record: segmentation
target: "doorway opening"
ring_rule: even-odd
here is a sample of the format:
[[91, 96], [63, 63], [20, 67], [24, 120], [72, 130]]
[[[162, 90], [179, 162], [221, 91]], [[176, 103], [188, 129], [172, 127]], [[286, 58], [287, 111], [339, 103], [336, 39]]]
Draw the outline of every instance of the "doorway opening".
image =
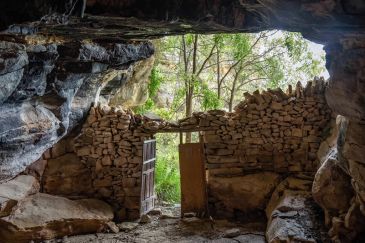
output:
[[157, 198], [157, 203], [163, 205], [175, 205], [179, 206], [181, 201], [181, 192], [180, 177], [179, 158], [178, 150], [179, 140], [179, 134], [175, 133], [160, 133], [156, 135], [157, 152], [156, 157], [156, 166], [155, 187]]
[[[187, 144], [183, 144], [185, 133], [158, 133], [155, 138], [156, 144], [156, 158], [154, 180], [154, 185], [156, 200], [155, 202], [157, 206], [169, 207], [176, 215], [179, 215], [183, 206], [183, 212], [192, 211], [198, 211], [194, 205], [198, 196], [205, 199], [206, 188], [205, 183], [205, 177], [203, 177], [205, 168], [201, 143], [199, 132], [190, 133], [191, 139], [191, 143]], [[204, 179], [203, 181], [196, 180], [196, 178], [200, 178]], [[201, 202], [200, 205], [206, 204], [205, 202]], [[200, 165], [199, 170], [195, 167]], [[181, 173], [185, 174], [182, 177]], [[195, 173], [200, 173], [199, 175]]]

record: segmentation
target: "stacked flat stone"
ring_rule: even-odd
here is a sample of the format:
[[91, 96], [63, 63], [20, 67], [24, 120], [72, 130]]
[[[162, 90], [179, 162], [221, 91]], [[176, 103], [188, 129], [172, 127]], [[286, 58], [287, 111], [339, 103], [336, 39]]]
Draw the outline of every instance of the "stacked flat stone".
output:
[[304, 89], [298, 84], [293, 93], [290, 87], [286, 93], [279, 89], [261, 92], [257, 91], [252, 94], [245, 94], [246, 99], [235, 108], [235, 112], [221, 117], [218, 121], [228, 120], [219, 129], [205, 132], [204, 135], [208, 168], [212, 174], [247, 173], [251, 171], [301, 172], [315, 172], [318, 166], [318, 160], [316, 154], [325, 133], [325, 129], [331, 118], [331, 111], [326, 103], [324, 95], [324, 82], [318, 82], [314, 84], [310, 81]]
[[118, 107], [111, 107], [105, 106], [101, 107], [91, 108], [89, 116], [83, 127], [81, 134], [75, 141], [75, 152], [81, 158], [81, 162], [91, 168], [91, 174], [93, 186], [98, 196], [105, 198], [114, 205], [118, 205], [124, 212], [120, 212], [122, 219], [124, 213], [126, 218], [135, 218], [139, 217], [139, 207], [141, 191], [141, 180], [142, 154], [143, 142], [151, 137], [151, 133], [145, 133], [142, 128], [137, 125], [141, 122], [139, 116], [135, 116], [131, 111], [126, 111]]
[[[91, 108], [89, 115], [79, 135], [73, 140], [74, 150], [57, 158], [58, 145], [52, 148], [52, 160], [49, 160], [45, 175], [43, 188], [49, 193], [68, 196], [88, 197], [92, 196], [108, 201], [117, 211], [120, 219], [131, 218], [139, 218], [140, 208], [143, 142], [153, 137], [156, 132], [186, 132], [201, 131], [205, 148], [206, 165], [211, 181], [215, 178], [242, 176], [259, 172], [269, 172], [298, 174], [305, 173], [311, 176], [316, 170], [319, 164], [316, 154], [321, 142], [325, 139], [328, 134], [327, 130], [332, 114], [326, 103], [324, 95], [325, 85], [323, 80], [310, 82], [303, 88], [299, 82], [294, 90], [290, 85], [286, 93], [279, 89], [245, 94], [245, 100], [238, 104], [233, 113], [220, 110], [213, 110], [205, 112], [196, 112], [192, 116], [173, 123], [165, 121], [153, 115], [142, 116], [133, 114], [131, 110], [124, 110], [120, 107], [99, 106]], [[220, 200], [214, 198], [214, 192], [209, 192], [209, 202], [219, 206]], [[83, 178], [82, 186], [72, 186], [78, 178]], [[65, 181], [64, 185], [58, 184], [54, 181]], [[66, 141], [72, 141], [71, 137]]]
[[299, 81], [294, 91], [290, 85], [286, 92], [279, 89], [260, 92], [256, 90], [253, 94], [245, 93], [245, 100], [238, 104], [233, 113], [217, 110], [195, 113], [190, 117], [181, 120], [176, 124], [164, 124], [154, 130], [159, 132], [180, 131], [203, 131], [207, 166], [212, 175], [217, 174], [243, 174], [255, 171], [298, 172], [316, 172], [318, 161], [316, 154], [320, 144], [326, 134], [326, 129], [331, 118], [332, 113], [326, 103], [324, 95], [325, 85], [324, 79], [323, 80], [309, 81], [304, 88]]
[[299, 83], [293, 93], [290, 87], [286, 93], [279, 89], [265, 91], [261, 93], [257, 91], [252, 94], [245, 94], [246, 99], [235, 108], [235, 113], [227, 116], [228, 121], [217, 130], [209, 131], [204, 133], [207, 161], [211, 174], [228, 173], [246, 173], [252, 171], [301, 172], [315, 172], [319, 163], [316, 154], [325, 133], [325, 129], [331, 118], [331, 112], [325, 101], [324, 92], [324, 82], [318, 82], [314, 85], [311, 81], [304, 89]]

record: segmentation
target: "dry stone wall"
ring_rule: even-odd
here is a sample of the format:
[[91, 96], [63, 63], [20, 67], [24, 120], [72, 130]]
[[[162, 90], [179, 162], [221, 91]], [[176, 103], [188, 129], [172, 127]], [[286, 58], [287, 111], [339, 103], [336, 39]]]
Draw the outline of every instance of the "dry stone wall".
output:
[[151, 134], [144, 132], [143, 128], [138, 125], [141, 123], [141, 117], [133, 114], [131, 111], [126, 111], [120, 108], [104, 106], [102, 107], [92, 108], [85, 124], [79, 137], [76, 138], [74, 146], [76, 154], [80, 157], [81, 163], [86, 165], [90, 170], [90, 175], [92, 182], [92, 186], [98, 198], [103, 198], [113, 205], [118, 210], [118, 217], [121, 219], [127, 218], [131, 219], [140, 217], [141, 174], [142, 164], [142, 151], [144, 141], [151, 138]]
[[130, 110], [124, 110], [119, 107], [100, 106], [91, 108], [89, 115], [80, 131], [65, 138], [43, 154], [42, 158], [27, 169], [26, 173], [39, 177], [42, 182], [42, 191], [49, 194], [60, 195], [73, 199], [90, 198], [98, 198], [108, 202], [115, 210], [117, 220], [134, 219], [140, 216], [141, 177], [142, 161], [142, 150], [144, 141], [150, 139], [153, 135], [152, 130], [156, 129], [156, 123], [148, 120], [148, 118], [133, 114]]
[[318, 167], [318, 160], [316, 154], [321, 142], [326, 135], [326, 129], [331, 118], [331, 112], [327, 105], [323, 94], [324, 90], [324, 82], [318, 82], [313, 85], [310, 81], [306, 88], [302, 88], [299, 83], [294, 93], [290, 88], [286, 94], [280, 90], [271, 90], [260, 93], [256, 92], [252, 95], [246, 93], [246, 99], [236, 107], [236, 112], [219, 117], [219, 121], [224, 122], [216, 130], [205, 132], [204, 136], [206, 145], [207, 165], [211, 175], [232, 174], [244, 174], [254, 171], [269, 171], [294, 173], [299, 172], [307, 172], [314, 173]]
[[176, 124], [161, 123], [156, 131], [160, 132], [187, 131], [203, 131], [207, 168], [212, 176], [244, 174], [260, 171], [273, 171], [281, 173], [291, 173], [302, 172], [315, 173], [318, 167], [317, 152], [321, 142], [329, 135], [330, 128], [329, 123], [332, 117], [332, 113], [325, 100], [324, 93], [326, 84], [323, 79], [310, 81], [303, 88], [299, 81], [294, 91], [291, 85], [285, 93], [280, 89], [261, 92], [257, 91], [252, 94], [245, 93], [245, 100], [238, 104], [233, 113], [217, 110], [194, 113], [192, 117], [181, 120]]
[[[93, 196], [107, 201], [113, 206], [119, 219], [139, 217], [140, 211], [142, 156], [143, 142], [159, 132], [176, 132], [201, 131], [205, 148], [206, 168], [209, 173], [208, 183], [211, 212], [230, 217], [235, 217], [235, 211], [251, 212], [257, 209], [263, 212], [272, 192], [286, 174], [305, 174], [312, 176], [318, 167], [317, 151], [321, 143], [328, 134], [327, 130], [332, 114], [324, 99], [325, 81], [316, 79], [303, 88], [299, 82], [295, 89], [290, 88], [285, 92], [279, 89], [245, 94], [245, 100], [238, 105], [232, 113], [219, 110], [194, 113], [192, 117], [185, 118], [175, 123], [167, 122], [155, 117], [136, 115], [129, 110], [124, 110], [120, 107], [99, 106], [91, 108], [89, 115], [78, 136], [71, 141], [63, 140], [62, 146], [52, 148], [50, 154], [45, 153], [44, 157], [48, 162], [42, 184], [44, 192], [71, 197], [88, 197]], [[247, 191], [258, 194], [255, 185], [261, 182], [266, 172], [270, 172], [270, 183], [265, 184], [265, 190], [260, 190], [263, 194], [251, 199], [254, 203], [247, 201], [247, 205], [242, 205], [242, 200], [233, 200], [218, 195], [229, 195], [236, 198], [247, 198]], [[247, 176], [255, 178], [250, 187], [239, 188], [239, 181], [252, 181]], [[258, 209], [256, 201], [261, 202]], [[76, 185], [81, 180], [83, 185]], [[231, 192], [238, 194], [233, 196]]]
[[[238, 218], [243, 214], [247, 215], [253, 213], [252, 217], [258, 217], [257, 213], [261, 214], [278, 182], [278, 176], [283, 178], [289, 174], [305, 174], [312, 177], [319, 167], [319, 161], [316, 156], [321, 143], [330, 134], [330, 122], [333, 115], [326, 102], [324, 94], [326, 86], [324, 80], [315, 80], [307, 83], [306, 87], [302, 87], [299, 82], [294, 90], [290, 85], [286, 93], [279, 89], [275, 90], [269, 90], [261, 92], [257, 91], [252, 94], [245, 93], [245, 100], [238, 105], [233, 113], [229, 113], [222, 111], [210, 111], [203, 113], [195, 113], [193, 117], [184, 119], [178, 123], [178, 130], [199, 130], [203, 131], [206, 161], [206, 166], [209, 173], [208, 190], [210, 212], [217, 216]], [[264, 182], [265, 186], [271, 185], [264, 190], [256, 190]], [[269, 178], [265, 172], [272, 172]], [[242, 186], [239, 182], [247, 182]]]

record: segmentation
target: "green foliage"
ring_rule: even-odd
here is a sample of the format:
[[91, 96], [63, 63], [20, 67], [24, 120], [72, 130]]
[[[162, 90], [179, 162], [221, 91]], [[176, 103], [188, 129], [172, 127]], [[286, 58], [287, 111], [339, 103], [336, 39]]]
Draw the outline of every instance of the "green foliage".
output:
[[279, 60], [275, 58], [268, 58], [266, 61], [268, 64], [265, 70], [266, 75], [268, 79], [268, 85], [266, 85], [270, 88], [276, 88], [280, 86], [280, 81], [282, 81], [284, 77], [283, 69]]
[[178, 155], [177, 141], [178, 137], [174, 134], [158, 134], [157, 137], [157, 160], [155, 170], [155, 189], [159, 200], [165, 201], [173, 203], [177, 203], [181, 201], [180, 182], [180, 177]]
[[[318, 57], [311, 52], [307, 41], [303, 39], [300, 33], [293, 33], [277, 31], [268, 31], [254, 34], [225, 34], [203, 35], [190, 34], [183, 36], [172, 36], [153, 41], [156, 48], [156, 61], [153, 69], [148, 87], [149, 98], [143, 106], [134, 110], [138, 113], [152, 112], [167, 120], [175, 120], [185, 117], [187, 98], [192, 98], [192, 112], [213, 109], [232, 109], [243, 97], [243, 92], [273, 88], [286, 88], [288, 84], [295, 84], [299, 80], [304, 82], [324, 72], [324, 56]], [[156, 191], [161, 200], [176, 202], [180, 201], [180, 185], [176, 135], [158, 135], [158, 151], [156, 169]], [[198, 54], [194, 61], [194, 53]]]
[[150, 98], [154, 98], [157, 94], [160, 87], [163, 82], [163, 78], [160, 73], [157, 67], [153, 67], [150, 77], [150, 81], [148, 85], [149, 95]]
[[163, 83], [163, 78], [156, 67], [153, 67], [152, 71], [151, 69], [150, 81], [148, 84], [148, 98], [144, 105], [135, 108], [134, 111], [135, 113], [140, 114], [146, 113], [147, 111], [151, 111], [154, 107], [155, 106], [155, 102], [153, 100], [156, 96], [157, 95], [162, 83]]
[[238, 60], [248, 55], [252, 52], [251, 45], [252, 47], [251, 35], [247, 34], [235, 34], [230, 38], [232, 38], [230, 42], [231, 51], [235, 60]]
[[207, 83], [200, 83], [199, 90], [196, 92], [201, 93], [201, 105], [204, 111], [214, 109], [218, 109], [222, 107], [222, 103], [219, 99], [217, 94], [214, 90], [210, 89]]

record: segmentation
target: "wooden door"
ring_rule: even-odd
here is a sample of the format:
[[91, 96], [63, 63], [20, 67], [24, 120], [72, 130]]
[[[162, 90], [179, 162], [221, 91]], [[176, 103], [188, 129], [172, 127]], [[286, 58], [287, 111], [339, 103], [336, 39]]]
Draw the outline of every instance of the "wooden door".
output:
[[152, 209], [153, 209], [155, 205], [155, 201], [156, 195], [155, 197], [154, 182], [155, 173], [156, 153], [156, 141], [157, 140], [153, 139], [144, 141], [143, 148], [143, 164], [142, 168], [141, 201], [141, 209], [140, 211], [141, 215], [148, 213]]
[[206, 182], [204, 160], [203, 148], [203, 144], [199, 143], [188, 143], [186, 144], [180, 144], [179, 149], [181, 184], [181, 211], [182, 215], [192, 212], [197, 214], [199, 217], [206, 216], [207, 210], [207, 199]]

